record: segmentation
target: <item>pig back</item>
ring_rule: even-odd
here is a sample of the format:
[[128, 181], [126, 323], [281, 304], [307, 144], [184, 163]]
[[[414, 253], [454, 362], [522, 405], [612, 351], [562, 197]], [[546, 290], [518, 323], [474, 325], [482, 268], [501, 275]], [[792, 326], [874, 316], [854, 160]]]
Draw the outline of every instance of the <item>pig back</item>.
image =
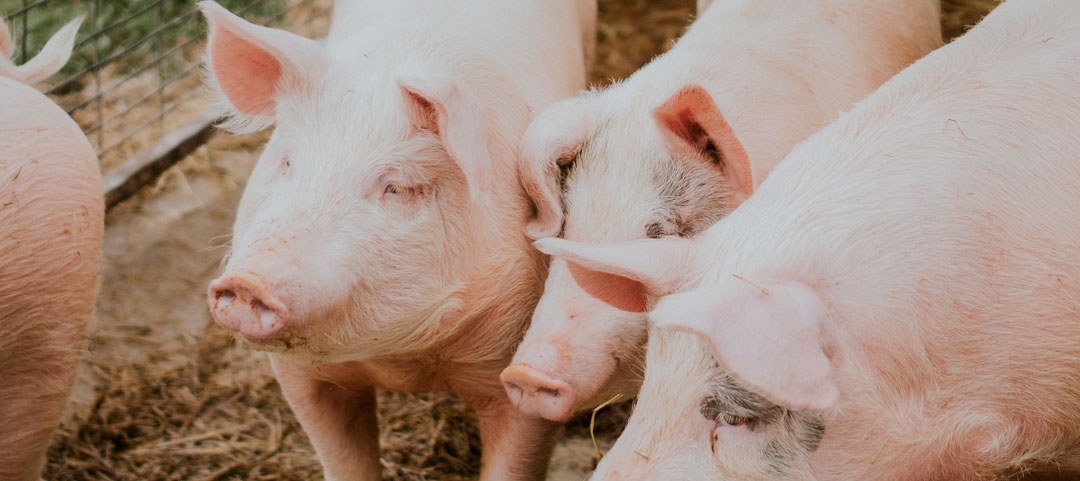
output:
[[[833, 305], [836, 341], [850, 361], [839, 376], [842, 391], [876, 386], [887, 398], [903, 392], [991, 414], [1005, 426], [1052, 424], [1080, 440], [1075, 414], [1080, 401], [1072, 383], [1080, 369], [1080, 314], [1080, 141], [1080, 97], [1080, 5], [1055, 2], [1006, 2], [971, 32], [905, 70], [853, 111], [797, 148], [746, 203], [709, 235], [717, 242], [734, 238], [715, 254], [726, 272], [797, 272]], [[862, 412], [856, 400], [844, 406], [852, 419]], [[785, 253], [754, 261], [753, 252]], [[877, 411], [866, 408], [868, 426]]]
[[[483, 80], [487, 82], [506, 82], [522, 98], [534, 113], [556, 100], [572, 95], [585, 85], [587, 64], [594, 48], [596, 1], [582, 0], [461, 0], [453, 2], [429, 2], [421, 0], [400, 0], [392, 3], [373, 0], [335, 0], [332, 28], [327, 38], [327, 48], [342, 58], [356, 57], [358, 52], [392, 53], [392, 64], [417, 53], [426, 55], [436, 52], [456, 60], [465, 71], [498, 65], [500, 77]], [[476, 72], [461, 72], [474, 76], [481, 76]], [[371, 59], [362, 56], [365, 66]]]
[[6, 78], [0, 78], [0, 347], [19, 340], [11, 332], [33, 333], [52, 336], [70, 332], [69, 340], [75, 344], [83, 335], [93, 303], [99, 266], [104, 210], [101, 175], [96, 155], [81, 130], [65, 112], [33, 88]]

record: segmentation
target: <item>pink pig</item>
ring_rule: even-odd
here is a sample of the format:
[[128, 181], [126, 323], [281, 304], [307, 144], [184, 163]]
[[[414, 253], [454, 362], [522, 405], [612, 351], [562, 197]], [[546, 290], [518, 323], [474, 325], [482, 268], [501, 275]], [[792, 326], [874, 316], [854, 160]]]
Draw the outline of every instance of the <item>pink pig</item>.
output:
[[[536, 205], [537, 217], [526, 227], [533, 238], [558, 235], [576, 241], [612, 242], [651, 237], [690, 237], [703, 230], [740, 204], [795, 145], [909, 64], [941, 44], [939, 5], [936, 0], [763, 0], [755, 2], [716, 0], [670, 51], [616, 86], [557, 103], [534, 120], [523, 140], [523, 183]], [[593, 407], [618, 394], [634, 395], [640, 381], [647, 329], [644, 315], [611, 308], [582, 291], [573, 266], [555, 259], [526, 337], [502, 377], [508, 393], [522, 412], [556, 421], [566, 421], [575, 411]], [[618, 307], [639, 311], [645, 299], [614, 282], [606, 288], [619, 294]]]
[[19, 67], [9, 60], [14, 46], [6, 26], [0, 21], [0, 481], [39, 480], [49, 441], [60, 422], [83, 350], [97, 289], [104, 211], [101, 175], [97, 156], [77, 124], [57, 105], [29, 85], [54, 74], [69, 58], [81, 18], [59, 29], [37, 56]]
[[1080, 3], [1045, 0], [1014, 0], [1004, 3], [969, 33], [904, 71], [850, 113], [797, 147], [748, 201], [696, 239], [648, 239], [615, 245], [582, 244], [558, 239], [540, 240], [541, 249], [580, 267], [585, 290], [609, 298], [605, 279], [638, 286], [653, 297], [669, 293], [651, 309], [645, 380], [627, 429], [599, 466], [592, 480], [931, 480], [1080, 479], [1080, 135]]
[[520, 139], [535, 112], [585, 86], [585, 63], [592, 47], [596, 9], [595, 0], [463, 0], [454, 2], [357, 0], [337, 3], [329, 38], [322, 42], [247, 23], [211, 1], [200, 4], [210, 24], [209, 66], [234, 128], [250, 131], [276, 122], [276, 128], [249, 180], [236, 219], [231, 253], [224, 274], [209, 286], [211, 312], [222, 326], [240, 333], [255, 347], [268, 352], [283, 391], [314, 445], [329, 480], [379, 480], [380, 470], [374, 388], [401, 391], [443, 390], [459, 393], [478, 412], [483, 445], [482, 480], [503, 481], [543, 479], [558, 425], [520, 415], [506, 397], [498, 377], [524, 333], [546, 272], [546, 258], [532, 247], [523, 230], [531, 208], [517, 178], [516, 158]]

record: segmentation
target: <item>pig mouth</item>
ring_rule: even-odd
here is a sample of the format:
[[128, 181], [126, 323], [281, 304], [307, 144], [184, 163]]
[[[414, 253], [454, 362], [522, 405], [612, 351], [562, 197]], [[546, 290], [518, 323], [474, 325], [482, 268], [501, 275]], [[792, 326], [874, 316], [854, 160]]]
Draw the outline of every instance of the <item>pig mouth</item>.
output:
[[[280, 356], [284, 356], [296, 361], [301, 361], [315, 363], [340, 362], [357, 360], [355, 355], [343, 349], [335, 349], [335, 347], [344, 347], [344, 344], [327, 334], [317, 334], [313, 336], [297, 335], [286, 336], [268, 339], [251, 339], [240, 336], [251, 347], [257, 351]], [[319, 342], [321, 337], [326, 342]]]
[[249, 338], [237, 333], [236, 335], [243, 339], [249, 345], [254, 349], [258, 351], [279, 354], [287, 354], [307, 349], [309, 345], [309, 339], [304, 336], [296, 336], [278, 337], [263, 339], [255, 339]]

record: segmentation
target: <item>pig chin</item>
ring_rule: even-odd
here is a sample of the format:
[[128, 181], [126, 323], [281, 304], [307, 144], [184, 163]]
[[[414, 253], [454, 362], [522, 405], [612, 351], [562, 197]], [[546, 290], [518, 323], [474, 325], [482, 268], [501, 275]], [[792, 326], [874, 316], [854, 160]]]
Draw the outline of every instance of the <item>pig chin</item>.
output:
[[294, 317], [287, 319], [289, 325], [269, 336], [252, 335], [227, 325], [219, 319], [218, 323], [232, 331], [254, 349], [265, 352], [284, 355], [301, 359], [324, 360], [334, 357], [347, 357], [340, 352], [345, 343], [337, 335], [331, 333], [325, 326], [337, 324], [333, 321], [327, 322], [332, 317], [324, 316], [319, 316], [320, 321], [316, 325]]

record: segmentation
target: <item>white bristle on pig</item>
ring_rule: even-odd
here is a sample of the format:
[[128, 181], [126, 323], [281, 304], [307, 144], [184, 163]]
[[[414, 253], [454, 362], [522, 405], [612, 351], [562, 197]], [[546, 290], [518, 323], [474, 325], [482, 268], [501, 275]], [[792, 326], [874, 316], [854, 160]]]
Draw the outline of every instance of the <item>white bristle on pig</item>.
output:
[[[938, 0], [759, 0], [714, 0], [672, 49], [617, 85], [560, 102], [538, 115], [522, 141], [522, 180], [538, 211], [526, 229], [533, 238], [558, 235], [570, 240], [607, 243], [650, 237], [692, 237], [737, 207], [795, 145], [877, 88], [894, 74], [941, 44], [939, 4]], [[530, 328], [502, 379], [515, 404], [526, 414], [564, 422], [575, 412], [591, 408], [618, 394], [633, 396], [640, 381], [647, 330], [643, 296], [629, 284], [609, 283], [606, 289], [620, 294], [616, 310], [583, 291], [574, 265], [555, 258]]]
[[585, 62], [591, 57], [595, 35], [596, 0], [466, 0], [453, 2], [352, 0], [336, 2], [329, 37], [319, 41], [246, 22], [211, 1], [199, 4], [209, 22], [208, 78], [231, 119], [226, 125], [241, 131], [276, 126], [248, 182], [239, 207], [226, 271], [209, 287], [208, 300], [216, 321], [269, 353], [285, 395], [312, 442], [329, 480], [379, 479], [381, 473], [375, 409], [375, 387], [404, 392], [436, 390], [459, 393], [478, 412], [483, 448], [482, 480], [542, 480], [558, 425], [518, 416], [497, 379], [522, 336], [546, 272], [546, 259], [532, 248], [523, 230], [531, 209], [518, 180], [516, 160], [520, 138], [536, 111], [585, 87]]
[[1043, 0], [1013, 0], [1003, 3], [971, 31], [897, 75], [855, 109], [796, 148], [740, 208], [692, 241], [649, 239], [614, 245], [587, 245], [559, 239], [540, 240], [542, 250], [580, 265], [597, 279], [615, 277], [638, 284], [653, 297], [664, 295], [652, 309], [645, 378], [628, 426], [594, 473], [591, 480], [915, 480], [1080, 479], [1080, 136], [1080, 3]]

